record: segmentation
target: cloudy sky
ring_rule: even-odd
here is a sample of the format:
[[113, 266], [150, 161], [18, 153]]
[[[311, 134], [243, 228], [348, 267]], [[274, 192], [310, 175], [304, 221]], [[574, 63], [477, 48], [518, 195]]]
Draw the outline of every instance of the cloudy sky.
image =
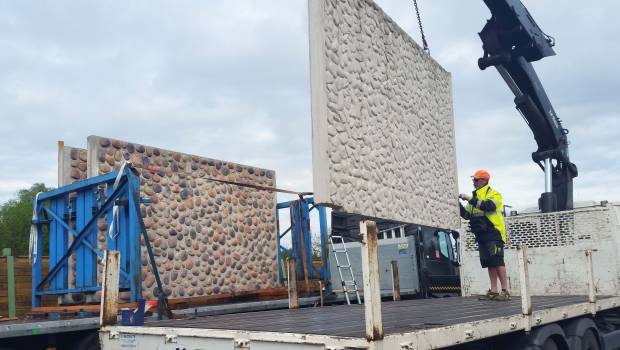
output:
[[[308, 192], [312, 186], [307, 15], [307, 0], [111, 1], [20, 1], [0, 0], [0, 165], [0, 203], [12, 197], [17, 190], [38, 182], [56, 186], [56, 140], [64, 140], [67, 145], [85, 147], [87, 135], [96, 134], [194, 154], [275, 169], [279, 187]], [[534, 64], [557, 112], [569, 130], [571, 158], [581, 172], [575, 183], [575, 200], [620, 200], [620, 101], [618, 97], [620, 74], [617, 64], [619, 21], [610, 20], [610, 14], [620, 12], [620, 2], [605, 0], [592, 3], [525, 0], [527, 7], [544, 30], [556, 38], [558, 55]], [[491, 170], [494, 186], [504, 194], [506, 203], [521, 207], [533, 205], [544, 188], [543, 174], [529, 158], [536, 146], [531, 133], [514, 108], [513, 97], [495, 70], [479, 71], [475, 63], [482, 50], [477, 34], [490, 14], [482, 1], [443, 1], [419, 0], [432, 54], [453, 76], [458, 165], [461, 191], [470, 191], [469, 175], [478, 167]], [[411, 0], [380, 0], [376, 1], [419, 43], [419, 36]]]

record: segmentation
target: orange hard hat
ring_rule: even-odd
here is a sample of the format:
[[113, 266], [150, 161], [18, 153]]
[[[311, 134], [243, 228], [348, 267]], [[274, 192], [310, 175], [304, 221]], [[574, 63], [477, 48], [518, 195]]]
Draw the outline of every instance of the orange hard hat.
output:
[[490, 180], [490, 175], [488, 171], [484, 170], [477, 170], [472, 176], [472, 178], [476, 179], [480, 178], [484, 179], [488, 181]]

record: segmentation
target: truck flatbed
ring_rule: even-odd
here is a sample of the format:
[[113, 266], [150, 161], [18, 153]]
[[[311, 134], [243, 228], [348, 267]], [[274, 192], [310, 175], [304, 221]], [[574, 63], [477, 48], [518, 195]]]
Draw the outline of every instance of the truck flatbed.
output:
[[[319, 308], [307, 308], [295, 310], [290, 309], [201, 317], [183, 320], [168, 320], [151, 323], [147, 326], [156, 327], [223, 329], [271, 332], [300, 333], [346, 337], [365, 337], [364, 312], [364, 305], [338, 305]], [[479, 301], [475, 296], [465, 298], [453, 298], [409, 300], [397, 302], [386, 302], [382, 304], [384, 330], [386, 335], [449, 326], [456, 324], [517, 315], [521, 313], [520, 298], [515, 298], [509, 302]], [[587, 300], [585, 296], [571, 296], [567, 297], [534, 297], [533, 304], [535, 309], [540, 310], [580, 303]]]
[[[34, 335], [51, 334], [66, 332], [66, 328], [70, 328], [74, 331], [91, 330], [99, 329], [99, 317], [97, 317], [50, 319], [28, 320], [13, 320], [0, 322], [0, 339], [4, 339]], [[278, 309], [282, 309], [288, 307], [288, 300], [267, 300], [269, 301], [245, 302], [231, 304], [213, 305], [178, 310], [174, 310], [174, 314], [185, 316], [198, 316], [217, 315], [242, 312], [251, 312]], [[300, 298], [300, 305], [312, 305], [319, 302], [319, 297], [311, 297], [307, 298]], [[156, 316], [151, 316], [146, 320], [156, 320]]]
[[385, 334], [384, 340], [370, 342], [365, 339], [364, 305], [341, 305], [318, 308], [306, 308], [295, 310], [278, 310], [200, 317], [190, 319], [149, 322], [143, 327], [129, 327], [115, 326], [103, 328], [102, 340], [111, 344], [106, 349], [118, 348], [113, 345], [114, 340], [123, 339], [124, 344], [131, 344], [139, 347], [170, 343], [178, 344], [179, 348], [210, 345], [220, 349], [263, 349], [259, 344], [269, 345], [268, 349], [294, 349], [293, 344], [299, 344], [302, 349], [333, 349], [350, 348], [371, 349], [406, 348], [407, 343], [415, 344], [415, 349], [445, 347], [494, 336], [524, 330], [528, 327], [550, 323], [581, 316], [617, 306], [620, 301], [619, 297], [600, 297], [596, 303], [588, 303], [588, 296], [543, 296], [532, 298], [533, 311], [531, 316], [524, 316], [521, 311], [521, 300], [517, 297], [508, 302], [480, 301], [475, 297], [409, 300], [382, 303], [383, 322]]

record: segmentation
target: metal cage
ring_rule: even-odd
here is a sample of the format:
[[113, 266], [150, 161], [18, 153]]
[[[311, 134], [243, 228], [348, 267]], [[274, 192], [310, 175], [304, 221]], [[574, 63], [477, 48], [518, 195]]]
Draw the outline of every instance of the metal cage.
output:
[[[39, 194], [34, 201], [34, 214], [32, 223], [36, 230], [36, 243], [32, 264], [32, 307], [41, 306], [41, 297], [47, 295], [64, 295], [70, 293], [94, 293], [101, 290], [98, 266], [105, 249], [118, 250], [121, 254], [120, 289], [130, 291], [132, 302], [141, 298], [141, 255], [138, 211], [140, 188], [139, 177], [129, 168], [124, 168], [119, 172], [114, 172], [72, 184], [47, 192]], [[49, 243], [49, 271], [44, 274], [42, 270], [41, 258], [44, 254], [44, 237]], [[107, 223], [106, 227], [113, 225], [114, 231], [102, 230], [98, 227], [102, 220]]]
[[[295, 258], [297, 262], [297, 276], [303, 276], [309, 278], [318, 275], [323, 281], [327, 282], [331, 279], [329, 266], [330, 262], [328, 258], [329, 249], [328, 228], [327, 222], [326, 207], [315, 204], [314, 199], [300, 197], [299, 200], [277, 203], [277, 209], [276, 218], [278, 225], [277, 247], [278, 253], [278, 269], [280, 282], [283, 282], [285, 278], [283, 268], [285, 262], [283, 260], [283, 253]], [[321, 256], [321, 268], [317, 269], [313, 264], [312, 253], [312, 235], [310, 227], [310, 214], [312, 210], [317, 210], [319, 215], [320, 246]], [[291, 221], [291, 225], [281, 233], [279, 226], [279, 211], [289, 209]], [[288, 233], [291, 238], [292, 248], [288, 249], [282, 246], [281, 241]], [[325, 284], [328, 289], [332, 287], [327, 283]]]

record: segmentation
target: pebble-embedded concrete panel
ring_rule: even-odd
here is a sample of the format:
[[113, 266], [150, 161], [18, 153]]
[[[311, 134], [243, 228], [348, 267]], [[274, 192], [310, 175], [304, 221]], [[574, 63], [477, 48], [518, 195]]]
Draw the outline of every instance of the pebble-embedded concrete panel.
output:
[[[140, 173], [142, 197], [150, 197], [153, 205], [141, 206], [142, 214], [154, 252], [166, 294], [171, 297], [189, 297], [270, 288], [278, 285], [275, 212], [276, 202], [275, 193], [211, 181], [215, 179], [275, 187], [275, 171], [207, 158], [96, 136], [88, 136], [88, 175], [93, 177], [118, 169], [125, 159], [130, 161]], [[142, 253], [143, 297], [153, 298], [156, 287], [154, 276], [147, 261], [147, 254], [143, 245]], [[106, 223], [100, 221], [99, 248], [104, 244]]]
[[314, 191], [317, 202], [333, 205], [351, 213], [443, 228], [459, 228], [458, 197], [451, 82], [451, 75], [421, 49], [416, 43], [371, 0], [309, 0], [312, 126]]
[[79, 148], [64, 146], [64, 143], [60, 143], [58, 150], [58, 185], [59, 187], [71, 184], [80, 181], [87, 179], [87, 150]]

